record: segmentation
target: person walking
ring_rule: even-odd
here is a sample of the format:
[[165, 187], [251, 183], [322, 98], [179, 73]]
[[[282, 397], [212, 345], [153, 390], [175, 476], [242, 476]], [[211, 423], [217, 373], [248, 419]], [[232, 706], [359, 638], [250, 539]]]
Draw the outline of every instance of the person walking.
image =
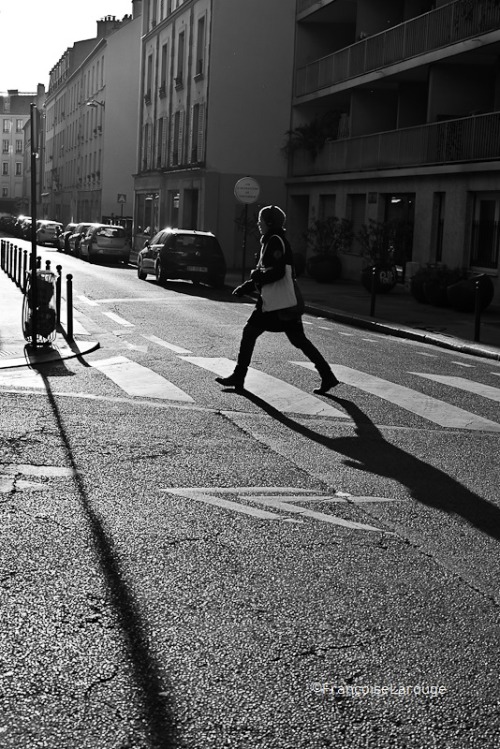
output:
[[224, 386], [243, 390], [245, 377], [249, 367], [257, 339], [264, 332], [284, 332], [291, 344], [298, 349], [313, 362], [321, 378], [321, 385], [313, 391], [318, 394], [324, 394], [340, 383], [320, 352], [305, 335], [301, 317], [303, 310], [294, 282], [293, 257], [291, 247], [286, 237], [285, 227], [286, 215], [279, 207], [273, 205], [262, 208], [258, 217], [258, 225], [261, 236], [261, 251], [257, 267], [251, 271], [250, 279], [234, 289], [233, 294], [239, 297], [246, 293], [258, 293], [258, 299], [254, 310], [244, 327], [236, 366], [232, 374], [227, 377], [217, 377], [216, 381]]

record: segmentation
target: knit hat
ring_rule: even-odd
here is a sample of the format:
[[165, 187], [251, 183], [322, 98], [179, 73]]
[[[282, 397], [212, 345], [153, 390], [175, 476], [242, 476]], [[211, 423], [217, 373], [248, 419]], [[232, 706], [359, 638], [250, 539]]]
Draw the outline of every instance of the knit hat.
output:
[[259, 213], [259, 219], [272, 228], [283, 228], [286, 221], [286, 215], [278, 206], [270, 205], [272, 206], [267, 206], [261, 209]]

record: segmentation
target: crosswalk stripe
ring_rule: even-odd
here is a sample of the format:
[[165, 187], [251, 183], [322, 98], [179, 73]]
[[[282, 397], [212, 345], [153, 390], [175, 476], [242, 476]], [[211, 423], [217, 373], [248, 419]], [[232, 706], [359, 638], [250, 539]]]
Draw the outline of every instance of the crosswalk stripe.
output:
[[188, 354], [193, 353], [189, 350], [175, 345], [167, 342], [160, 338], [154, 335], [150, 335], [142, 334], [143, 337], [151, 342], [161, 346], [170, 350], [178, 354]]
[[500, 403], [500, 389], [463, 378], [455, 376], [451, 376], [432, 374], [413, 372], [412, 374], [429, 380], [434, 381], [460, 389], [486, 398]]
[[[318, 398], [308, 394], [284, 381], [254, 369], [249, 368], [245, 381], [245, 388], [281, 412], [286, 412], [310, 415], [329, 416], [339, 418], [350, 419], [347, 414], [325, 403]], [[182, 356], [180, 358], [223, 377], [228, 376], [234, 370], [235, 362], [225, 358], [214, 358]]]
[[[500, 423], [494, 422], [466, 411], [457, 407], [411, 389], [336, 363], [333, 367], [335, 375], [343, 382], [388, 401], [443, 427], [456, 428], [474, 430], [500, 431]], [[294, 364], [309, 369], [314, 369], [313, 365], [308, 362], [291, 362]]]
[[151, 370], [122, 356], [118, 356], [94, 362], [91, 365], [102, 372], [129, 395], [187, 402], [195, 402], [189, 395], [169, 381]]
[[102, 311], [102, 314], [106, 316], [115, 322], [125, 327], [134, 327], [134, 324], [128, 321], [115, 313], [108, 311]]

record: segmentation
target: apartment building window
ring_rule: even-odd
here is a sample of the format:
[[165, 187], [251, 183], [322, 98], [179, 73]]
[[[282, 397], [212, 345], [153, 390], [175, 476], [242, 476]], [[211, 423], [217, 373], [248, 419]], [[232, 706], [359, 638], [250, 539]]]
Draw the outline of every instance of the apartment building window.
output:
[[23, 131], [23, 124], [24, 124], [22, 119], [16, 119], [16, 132], [19, 133]]
[[4, 139], [2, 142], [2, 153], [7, 154], [9, 153], [10, 145], [10, 141]]
[[159, 93], [160, 97], [166, 96], [166, 87], [168, 68], [168, 43], [163, 44], [161, 49], [160, 70], [160, 82]]
[[2, 162], [2, 175], [4, 176], [8, 176], [9, 174], [9, 163], [7, 162]]
[[23, 152], [23, 141], [21, 140], [16, 140], [15, 152], [18, 154]]
[[4, 198], [8, 197], [8, 189], [7, 187], [3, 187], [2, 190], [2, 197]]
[[177, 111], [174, 116], [174, 120], [173, 135], [171, 141], [171, 155], [170, 162], [172, 166], [178, 165], [182, 163], [183, 151], [182, 145], [183, 143], [184, 117], [184, 112], [180, 111]]
[[11, 124], [12, 124], [10, 119], [4, 119], [3, 122], [3, 132], [6, 133], [10, 133], [11, 131]]
[[435, 262], [441, 263], [443, 254], [444, 212], [445, 214], [445, 200], [446, 194], [443, 192], [435, 192], [433, 202], [432, 227], [432, 236], [431, 240], [434, 253]]
[[471, 243], [471, 254], [470, 265], [477, 268], [498, 269], [500, 235], [500, 193], [489, 193], [475, 195]]
[[147, 61], [146, 84], [146, 88], [144, 97], [146, 105], [151, 103], [152, 82], [153, 76], [153, 56], [151, 53], [148, 57]]
[[22, 176], [22, 165], [20, 162], [16, 162], [15, 167], [15, 175], [18, 176]]
[[205, 106], [203, 103], [198, 103], [193, 106], [191, 112], [190, 139], [190, 163], [202, 162], [204, 158], [204, 128]]
[[195, 76], [202, 76], [204, 71], [205, 43], [205, 18], [204, 16], [198, 19], [197, 30], [196, 52], [195, 71]]
[[177, 58], [177, 71], [175, 81], [176, 87], [181, 87], [183, 83], [184, 75], [184, 68], [185, 46], [185, 32], [181, 32], [178, 37]]

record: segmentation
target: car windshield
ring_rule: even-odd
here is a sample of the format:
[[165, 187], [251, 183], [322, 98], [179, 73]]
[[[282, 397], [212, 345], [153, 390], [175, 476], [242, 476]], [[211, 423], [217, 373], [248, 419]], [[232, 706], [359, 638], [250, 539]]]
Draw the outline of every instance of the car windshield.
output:
[[96, 236], [100, 237], [115, 238], [121, 238], [125, 236], [124, 229], [117, 227], [110, 227], [106, 226], [104, 227], [99, 227], [96, 231]]

